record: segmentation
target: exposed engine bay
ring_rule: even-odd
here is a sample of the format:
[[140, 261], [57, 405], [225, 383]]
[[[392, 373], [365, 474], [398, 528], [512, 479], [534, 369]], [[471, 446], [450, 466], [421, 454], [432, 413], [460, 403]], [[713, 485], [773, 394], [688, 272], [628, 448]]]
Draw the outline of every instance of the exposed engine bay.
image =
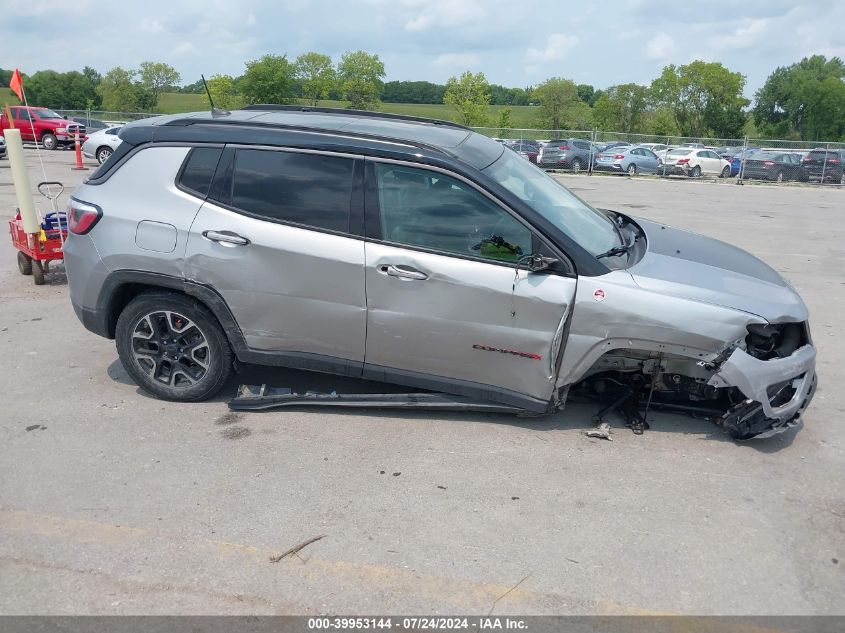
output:
[[712, 421], [737, 440], [772, 436], [798, 424], [800, 414], [809, 402], [815, 389], [814, 358], [806, 358], [812, 350], [807, 323], [785, 323], [781, 324], [749, 324], [747, 336], [729, 346], [716, 358], [710, 361], [697, 360], [676, 354], [630, 350], [612, 350], [600, 357], [587, 374], [569, 393], [569, 397], [597, 399], [602, 406], [592, 420], [598, 425], [610, 412], [618, 412], [634, 432], [640, 434], [649, 426], [645, 418], [650, 410], [673, 411]]

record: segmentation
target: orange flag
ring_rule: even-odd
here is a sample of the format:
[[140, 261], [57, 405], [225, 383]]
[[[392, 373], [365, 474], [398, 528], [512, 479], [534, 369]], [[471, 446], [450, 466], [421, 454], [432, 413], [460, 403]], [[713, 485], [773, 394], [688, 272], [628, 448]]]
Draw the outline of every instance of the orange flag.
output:
[[23, 101], [22, 90], [22, 81], [20, 73], [16, 68], [9, 82], [9, 87], [18, 97], [19, 101]]

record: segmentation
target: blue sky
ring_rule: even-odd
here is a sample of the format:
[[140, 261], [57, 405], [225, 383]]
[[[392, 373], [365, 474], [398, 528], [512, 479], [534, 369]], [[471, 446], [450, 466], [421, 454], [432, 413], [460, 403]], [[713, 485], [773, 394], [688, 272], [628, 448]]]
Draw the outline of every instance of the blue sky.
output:
[[651, 0], [556, 1], [534, 0], [289, 0], [285, 1], [231, 0], [29, 0], [4, 6], [0, 23], [0, 66], [29, 72], [49, 68], [60, 71], [79, 69], [88, 64], [103, 72], [114, 66], [133, 67], [146, 60], [168, 62], [179, 70], [185, 84], [217, 73], [242, 74], [245, 62], [266, 53], [297, 55], [314, 49], [338, 59], [344, 51], [362, 49], [378, 54], [385, 64], [388, 80], [420, 79], [441, 83], [464, 70], [483, 71], [490, 82], [511, 86], [529, 86], [556, 75], [601, 87], [628, 82], [649, 83], [667, 63], [686, 63], [694, 59], [716, 60], [747, 76], [746, 95], [751, 96], [774, 68], [815, 53], [845, 57], [845, 3], [841, 0], [744, 0], [685, 3]]

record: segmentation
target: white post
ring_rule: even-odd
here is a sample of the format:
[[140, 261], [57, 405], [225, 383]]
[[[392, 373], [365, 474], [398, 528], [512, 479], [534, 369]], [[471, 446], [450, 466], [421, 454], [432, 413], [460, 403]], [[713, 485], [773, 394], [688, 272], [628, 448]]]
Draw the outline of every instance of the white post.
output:
[[20, 130], [15, 128], [11, 128], [4, 131], [12, 176], [14, 184], [24, 232], [31, 234], [40, 232], [40, 226], [35, 209], [21, 137]]

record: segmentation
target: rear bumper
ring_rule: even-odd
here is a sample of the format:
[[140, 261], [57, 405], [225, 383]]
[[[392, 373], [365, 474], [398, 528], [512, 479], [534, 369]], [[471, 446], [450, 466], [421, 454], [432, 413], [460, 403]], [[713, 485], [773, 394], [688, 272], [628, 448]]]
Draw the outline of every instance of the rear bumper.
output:
[[599, 171], [622, 172], [624, 171], [621, 164], [617, 163], [602, 163], [598, 162], [594, 164], [593, 169]]

